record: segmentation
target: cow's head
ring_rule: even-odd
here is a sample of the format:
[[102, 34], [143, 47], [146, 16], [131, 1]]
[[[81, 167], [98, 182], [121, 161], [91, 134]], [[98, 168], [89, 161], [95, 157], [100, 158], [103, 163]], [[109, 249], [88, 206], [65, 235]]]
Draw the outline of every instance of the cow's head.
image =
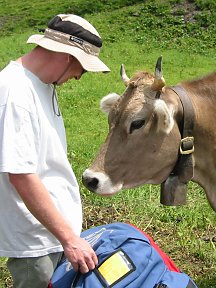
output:
[[156, 66], [155, 75], [145, 72], [139, 72], [130, 79], [127, 77], [123, 64], [121, 67], [121, 76], [124, 82], [127, 87], [124, 93], [120, 96], [114, 93], [107, 95], [101, 101], [101, 109], [108, 114], [109, 128], [109, 133], [96, 158], [92, 164], [83, 174], [83, 183], [89, 190], [104, 195], [112, 195], [124, 188], [132, 188], [147, 183], [158, 184], [163, 182], [168, 176], [175, 165], [178, 154], [180, 135], [175, 119], [176, 109], [176, 103], [167, 94], [165, 87], [165, 82], [162, 73], [162, 57], [159, 57]]

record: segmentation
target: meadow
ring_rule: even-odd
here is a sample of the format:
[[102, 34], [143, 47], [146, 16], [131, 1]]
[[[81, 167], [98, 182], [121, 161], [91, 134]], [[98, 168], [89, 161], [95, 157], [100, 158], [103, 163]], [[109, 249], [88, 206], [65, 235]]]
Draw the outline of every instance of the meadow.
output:
[[[74, 0], [59, 1], [51, 0], [34, 2], [27, 0], [0, 0], [0, 64], [1, 70], [10, 60], [14, 60], [22, 54], [27, 52], [34, 46], [25, 44], [29, 35], [38, 33], [37, 29], [46, 27], [48, 20], [58, 13], [75, 13], [84, 17], [96, 26], [103, 39], [101, 58], [111, 69], [110, 74], [94, 73], [85, 73], [80, 81], [71, 81], [58, 88], [59, 100], [62, 114], [64, 118], [68, 143], [68, 156], [79, 182], [83, 204], [84, 218], [83, 229], [102, 224], [118, 221], [133, 223], [151, 235], [157, 243], [174, 261], [178, 267], [193, 278], [200, 288], [216, 288], [216, 238], [216, 214], [209, 206], [205, 195], [201, 187], [194, 183], [190, 182], [188, 188], [187, 205], [180, 207], [168, 207], [160, 205], [160, 185], [147, 185], [134, 189], [125, 190], [110, 198], [103, 198], [88, 192], [81, 182], [81, 175], [91, 162], [105, 138], [108, 130], [107, 117], [100, 111], [99, 106], [100, 99], [105, 95], [111, 92], [122, 94], [125, 88], [119, 76], [120, 65], [124, 63], [129, 76], [139, 69], [153, 72], [158, 56], [163, 55], [163, 71], [167, 85], [173, 85], [183, 80], [196, 78], [216, 70], [216, 3], [212, 0], [177, 1], [171, 0], [153, 0], [149, 1], [127, 0], [96, 1]], [[11, 287], [11, 280], [5, 264], [6, 258], [0, 258], [0, 287]]]

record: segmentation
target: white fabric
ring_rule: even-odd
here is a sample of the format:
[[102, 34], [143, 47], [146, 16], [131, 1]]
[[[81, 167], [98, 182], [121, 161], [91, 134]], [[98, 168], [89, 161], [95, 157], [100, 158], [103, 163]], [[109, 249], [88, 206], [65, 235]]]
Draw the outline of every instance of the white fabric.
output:
[[28, 173], [37, 173], [51, 195], [54, 202], [61, 213], [72, 227], [75, 233], [79, 235], [81, 231], [82, 219], [82, 210], [78, 185], [70, 164], [67, 158], [66, 142], [65, 131], [62, 118], [55, 115], [52, 105], [52, 97], [53, 89], [52, 85], [45, 84], [31, 72], [22, 67], [19, 63], [11, 61], [5, 69], [0, 72], [0, 256], [13, 257], [33, 257], [45, 255], [51, 253], [62, 251], [62, 247], [56, 238], [40, 224], [37, 220], [28, 210], [17, 193], [8, 180], [8, 172], [17, 174]]

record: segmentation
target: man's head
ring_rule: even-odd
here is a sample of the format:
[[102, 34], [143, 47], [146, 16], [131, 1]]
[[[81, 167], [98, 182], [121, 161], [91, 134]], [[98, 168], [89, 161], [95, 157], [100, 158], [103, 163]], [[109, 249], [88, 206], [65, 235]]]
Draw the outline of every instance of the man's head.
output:
[[52, 19], [48, 24], [48, 28], [46, 28], [43, 35], [33, 35], [28, 38], [27, 43], [33, 43], [38, 45], [48, 50], [69, 54], [76, 58], [79, 62], [85, 71], [98, 72], [109, 72], [110, 70], [99, 58], [99, 53], [102, 46], [102, 41], [100, 36], [97, 31], [89, 22], [82, 18], [78, 16], [71, 14], [59, 14]]

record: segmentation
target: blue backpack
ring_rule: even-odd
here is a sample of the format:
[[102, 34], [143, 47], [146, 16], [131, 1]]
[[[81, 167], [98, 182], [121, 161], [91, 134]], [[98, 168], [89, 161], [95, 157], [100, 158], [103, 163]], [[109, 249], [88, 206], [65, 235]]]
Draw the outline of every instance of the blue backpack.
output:
[[86, 274], [81, 274], [74, 271], [69, 261], [66, 259], [58, 266], [53, 275], [49, 288], [103, 288], [101, 287], [125, 288], [198, 288], [191, 278], [186, 274], [181, 272], [170, 259], [155, 243], [147, 234], [132, 225], [124, 223], [114, 223], [100, 226], [84, 231], [80, 236], [84, 238], [92, 245], [98, 257], [99, 263], [96, 269]]

